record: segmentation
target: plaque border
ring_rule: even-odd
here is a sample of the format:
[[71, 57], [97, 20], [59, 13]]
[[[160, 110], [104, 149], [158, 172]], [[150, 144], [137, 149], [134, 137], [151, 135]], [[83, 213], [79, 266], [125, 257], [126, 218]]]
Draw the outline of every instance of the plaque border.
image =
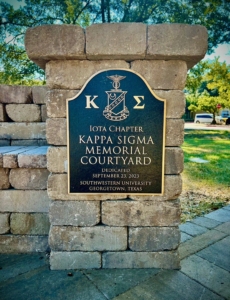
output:
[[[66, 118], [67, 122], [66, 126], [67, 130], [67, 165], [68, 187], [68, 195], [73, 195], [80, 196], [84, 195], [87, 196], [87, 195], [91, 196], [95, 195], [96, 196], [101, 195], [99, 196], [109, 195], [113, 195], [122, 196], [122, 200], [125, 196], [128, 197], [129, 195], [144, 196], [148, 195], [155, 196], [162, 196], [164, 195], [165, 185], [164, 187], [165, 182], [164, 178], [165, 174], [164, 175], [165, 165], [165, 150], [166, 128], [166, 99], [157, 96], [147, 81], [143, 76], [136, 72], [130, 69], [122, 68], [107, 68], [109, 69], [104, 69], [99, 71], [95, 73], [87, 80], [78, 93], [74, 96], [66, 99]], [[161, 180], [162, 188], [162, 192], [160, 193], [127, 193], [93, 193], [87, 192], [71, 193], [70, 190], [70, 179], [69, 164], [70, 160], [69, 155], [69, 108], [68, 103], [73, 100], [81, 94], [86, 86], [91, 80], [93, 78], [97, 75], [103, 72], [109, 71], [113, 71], [111, 70], [118, 70], [125, 71], [136, 74], [138, 76], [143, 80], [150, 92], [156, 99], [161, 101], [164, 102], [164, 106], [163, 127], [163, 132], [162, 155], [162, 176]]]

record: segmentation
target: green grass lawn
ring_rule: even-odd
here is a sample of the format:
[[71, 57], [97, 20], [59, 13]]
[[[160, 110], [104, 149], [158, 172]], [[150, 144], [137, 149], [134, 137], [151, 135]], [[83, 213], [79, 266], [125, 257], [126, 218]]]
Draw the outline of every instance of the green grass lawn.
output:
[[183, 181], [183, 192], [181, 197], [182, 213], [182, 222], [201, 215], [223, 206], [229, 203], [230, 195], [230, 132], [226, 131], [212, 130], [214, 131], [204, 130], [185, 130], [185, 138], [182, 146], [184, 153], [184, 171], [182, 175]]

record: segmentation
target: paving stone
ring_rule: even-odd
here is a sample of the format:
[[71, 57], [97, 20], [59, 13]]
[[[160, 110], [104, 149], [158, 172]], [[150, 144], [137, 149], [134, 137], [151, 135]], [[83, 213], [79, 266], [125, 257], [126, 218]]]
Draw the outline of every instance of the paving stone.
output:
[[177, 251], [152, 252], [140, 252], [125, 251], [121, 252], [106, 252], [102, 253], [102, 264], [103, 268], [115, 269], [124, 268], [152, 268], [173, 269], [179, 269], [180, 267], [179, 256]]
[[3, 122], [1, 123], [0, 124], [0, 135], [2, 139], [17, 140], [25, 140], [29, 139], [34, 140], [41, 139], [45, 140], [46, 138], [45, 134], [46, 130], [46, 128], [45, 123], [41, 122], [35, 123], [19, 123], [13, 122], [11, 123], [7, 122]]
[[46, 155], [48, 150], [48, 146], [42, 146], [37, 148], [29, 150], [19, 154], [18, 157], [18, 164], [20, 168], [47, 168], [47, 160]]
[[86, 51], [87, 59], [93, 60], [112, 59], [123, 59], [128, 61], [136, 59], [141, 59], [145, 58], [146, 48], [146, 41], [147, 25], [140, 23], [109, 23], [105, 24], [94, 24], [86, 28]]
[[101, 267], [101, 254], [98, 252], [73, 252], [75, 251], [69, 252], [59, 252], [51, 251], [50, 260], [50, 264], [51, 270], [55, 270], [74, 269], [97, 269]]
[[3, 153], [3, 167], [6, 168], [10, 168], [10, 169], [14, 168], [18, 168], [18, 156], [19, 154], [24, 152], [27, 151], [37, 148], [39, 146], [28, 146], [26, 147], [20, 147], [19, 149], [12, 151], [8, 151], [10, 152]]
[[47, 119], [46, 124], [46, 137], [49, 144], [54, 145], [66, 145], [67, 143], [67, 130], [66, 119], [64, 118], [56, 118], [54, 119]]
[[9, 176], [9, 169], [1, 168], [0, 169], [0, 190], [5, 190], [9, 188], [10, 187]]
[[30, 214], [32, 213], [12, 213], [10, 219], [10, 221], [11, 233], [17, 235], [15, 234], [26, 235], [48, 235], [50, 226], [48, 214], [36, 213]]
[[207, 218], [213, 219], [215, 220], [223, 223], [224, 222], [229, 222], [230, 220], [230, 211], [226, 209], [222, 208], [220, 209], [219, 209], [206, 215]]
[[220, 225], [215, 228], [217, 230], [225, 233], [229, 235], [230, 235], [230, 222], [226, 222]]
[[195, 254], [218, 266], [230, 272], [230, 249], [229, 244], [230, 246], [230, 236], [227, 236], [221, 240], [198, 252]]
[[0, 168], [4, 167], [3, 166], [3, 154], [6, 153], [10, 152], [23, 148], [23, 146], [4, 146], [0, 147]]
[[46, 190], [47, 188], [47, 182], [49, 174], [49, 171], [46, 169], [37, 169], [39, 168], [34, 169], [30, 168], [31, 169], [25, 168], [18, 168], [16, 169], [11, 169], [9, 179], [11, 186], [15, 188], [15, 189], [24, 190]]
[[49, 215], [50, 221], [52, 225], [87, 226], [94, 226], [100, 222], [100, 201], [53, 201], [50, 206]]
[[46, 252], [48, 248], [48, 237], [46, 236], [31, 236], [6, 235], [0, 235], [0, 253], [19, 253], [40, 252]]
[[165, 142], [166, 146], [171, 146], [169, 147], [175, 146], [179, 146], [183, 144], [184, 138], [184, 120], [176, 119], [167, 119], [166, 124], [166, 140]]
[[0, 190], [0, 211], [3, 212], [35, 212], [39, 213], [40, 212], [44, 213], [48, 212], [50, 201], [49, 197], [48, 199], [47, 191], [41, 190], [36, 191], [34, 190], [16, 190], [10, 189], [12, 190]]
[[142, 283], [113, 299], [114, 300], [170, 300], [186, 300], [203, 299], [216, 300], [223, 300], [223, 298], [212, 292], [208, 289], [193, 280], [187, 276], [178, 271], [167, 270], [159, 272], [156, 276], [150, 278]]
[[10, 221], [9, 223], [10, 218], [10, 214], [8, 213], [0, 213], [0, 234], [4, 234], [9, 232], [10, 228]]
[[179, 250], [180, 258], [182, 259], [195, 253], [220, 240], [224, 238], [227, 234], [220, 232], [214, 229], [213, 229], [193, 238], [192, 239], [187, 241], [180, 245]]
[[32, 93], [33, 99], [33, 103], [38, 104], [46, 104], [46, 94], [48, 91], [48, 87], [44, 86], [32, 86]]
[[190, 235], [186, 233], [182, 232], [181, 233], [181, 243], [183, 243], [187, 241], [188, 240], [192, 239], [193, 237]]
[[[52, 250], [57, 251], [119, 251], [126, 250], [127, 246], [127, 229], [123, 227], [108, 227], [104, 226], [84, 227], [62, 226], [51, 226], [49, 237], [49, 244]], [[63, 240], [65, 241], [63, 244]]]
[[198, 217], [194, 219], [193, 219], [189, 222], [205, 227], [209, 229], [212, 229], [216, 227], [220, 224], [221, 224], [221, 223], [215, 220], [207, 218], [205, 216], [203, 217]]
[[144, 251], [142, 252], [151, 251], [157, 251], [170, 250], [177, 249], [179, 244], [180, 238], [180, 230], [176, 227], [129, 227], [129, 246], [130, 250], [135, 251]]
[[212, 291], [223, 297], [226, 299], [230, 299], [230, 274], [229, 272], [202, 258], [196, 255], [193, 255], [181, 261], [181, 271], [188, 276], [208, 288]]
[[6, 111], [10, 119], [14, 121], [15, 122], [40, 122], [41, 120], [41, 109], [39, 105], [33, 104], [7, 104], [6, 107]]
[[31, 87], [27, 86], [17, 85], [1, 85], [0, 88], [0, 103], [12, 103], [21, 104], [32, 103], [32, 92]]
[[200, 226], [196, 224], [194, 224], [190, 222], [187, 222], [179, 226], [180, 230], [192, 236], [195, 236], [200, 235], [208, 231], [208, 229]]
[[50, 172], [55, 173], [67, 173], [68, 168], [67, 153], [67, 147], [50, 147], [48, 148], [47, 157], [47, 168]]
[[179, 174], [183, 171], [184, 165], [184, 160], [183, 151], [181, 148], [175, 147], [166, 147], [165, 150], [165, 174]]

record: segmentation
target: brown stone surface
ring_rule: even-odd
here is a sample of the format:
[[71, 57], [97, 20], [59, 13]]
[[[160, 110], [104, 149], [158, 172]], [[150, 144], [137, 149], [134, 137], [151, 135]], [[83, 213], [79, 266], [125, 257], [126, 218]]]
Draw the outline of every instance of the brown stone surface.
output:
[[162, 60], [138, 60], [131, 63], [131, 69], [144, 77], [152, 89], [169, 90], [183, 90], [185, 86], [187, 73], [187, 66], [184, 61], [176, 60], [170, 60], [166, 61]]
[[32, 96], [31, 87], [27, 86], [22, 86], [16, 85], [12, 86], [8, 85], [0, 85], [0, 103], [14, 103], [19, 104], [32, 103]]
[[110, 61], [112, 60], [96, 61], [92, 61], [84, 60], [80, 61], [74, 60], [60, 60], [58, 61], [50, 61], [46, 66], [47, 86], [52, 89], [74, 89], [72, 90], [80, 89], [92, 75], [99, 71], [112, 68], [124, 68], [129, 69], [129, 64], [124, 61], [118, 60]]
[[17, 235], [17, 234], [22, 235], [48, 235], [50, 226], [48, 214], [36, 213], [30, 214], [32, 213], [12, 213], [10, 219], [10, 221], [11, 233]]
[[45, 86], [33, 86], [32, 89], [33, 103], [38, 104], [46, 104], [46, 94], [48, 90], [49, 89]]
[[47, 167], [50, 172], [55, 173], [67, 173], [68, 168], [67, 153], [67, 147], [50, 147], [48, 148], [47, 157]]
[[18, 169], [13, 169], [10, 171], [10, 175], [9, 177], [10, 183], [15, 189], [26, 190], [45, 190], [47, 187], [47, 181], [49, 173], [50, 172], [46, 169], [41, 169], [35, 168], [37, 169], [20, 168], [16, 168]]
[[184, 120], [178, 119], [167, 119], [166, 124], [166, 140], [165, 142], [166, 146], [170, 146], [171, 147], [175, 146], [179, 146], [183, 144], [184, 138]]
[[10, 218], [10, 214], [8, 213], [0, 213], [0, 234], [5, 234], [9, 232], [10, 228], [10, 221], [9, 223]]
[[23, 152], [37, 148], [37, 146], [30, 146], [24, 147], [26, 146], [17, 147], [11, 146], [10, 148], [9, 146], [9, 151], [4, 153], [3, 154], [3, 167], [6, 168], [18, 168], [18, 155]]
[[123, 59], [128, 61], [136, 59], [144, 59], [146, 52], [146, 41], [147, 25], [140, 23], [105, 23], [103, 24], [94, 24], [86, 28], [86, 52], [87, 58], [92, 60], [109, 59]]
[[100, 222], [100, 201], [53, 201], [50, 206], [49, 214], [51, 225], [62, 225], [83, 226], [94, 226]]
[[193, 65], [199, 62], [205, 55], [207, 50], [208, 41], [208, 36], [207, 29], [203, 26], [198, 25], [176, 24], [156, 24], [148, 26], [147, 41], [147, 50], [146, 59], [177, 59], [187, 61], [189, 64], [189, 66]]
[[47, 195], [47, 191], [41, 190], [37, 191], [33, 190], [15, 190], [11, 189], [13, 190], [0, 190], [0, 211], [3, 212], [42, 212], [47, 213], [49, 208], [50, 200]]
[[46, 153], [47, 155], [48, 146], [43, 146], [33, 149], [28, 149], [28, 151], [23, 152], [18, 155], [18, 164], [20, 168], [47, 168], [47, 160]]
[[33, 104], [7, 104], [6, 107], [6, 111], [10, 119], [14, 121], [15, 122], [40, 122], [41, 120], [41, 109], [39, 105]]
[[102, 254], [102, 268], [109, 268], [113, 269], [120, 268], [152, 268], [173, 269], [180, 269], [180, 261], [179, 256], [177, 251], [152, 252], [136, 252], [128, 251], [126, 252], [107, 252]]
[[47, 94], [47, 114], [49, 118], [66, 118], [66, 100], [67, 98], [71, 98], [77, 95], [79, 91], [80, 90], [64, 90], [56, 89], [54, 90], [50, 90]]
[[3, 155], [5, 154], [9, 154], [9, 153], [19, 149], [24, 148], [21, 146], [1, 146], [0, 149], [0, 168], [3, 167]]
[[4, 122], [7, 121], [7, 116], [5, 108], [5, 105], [0, 103], [0, 122]]
[[102, 201], [102, 223], [106, 225], [113, 226], [175, 226], [179, 225], [180, 221], [180, 204], [178, 200], [173, 201], [169, 201], [161, 202], [152, 200], [150, 201], [140, 201], [142, 202], [127, 200], [129, 201], [122, 200], [118, 201]]
[[47, 118], [47, 109], [46, 104], [42, 105], [41, 106], [41, 120], [42, 122], [46, 122]]
[[4, 122], [0, 124], [0, 135], [2, 139], [24, 140], [31, 139], [41, 139], [45, 140], [45, 134], [46, 128], [45, 123], [39, 122], [41, 123], [12, 123]]
[[51, 60], [70, 59], [85, 59], [84, 47], [85, 49], [85, 37], [83, 28], [77, 25], [69, 25], [65, 24], [63, 25], [44, 25], [32, 28], [27, 29], [25, 36], [25, 46], [27, 54], [30, 59], [36, 63], [41, 67], [44, 68], [46, 62]]
[[0, 253], [20, 253], [41, 252], [46, 252], [48, 249], [48, 237], [46, 236], [23, 236], [5, 235], [1, 235], [0, 238]]
[[51, 226], [49, 237], [49, 244], [52, 250], [57, 251], [112, 251], [125, 250], [127, 247], [127, 229], [123, 227], [109, 227], [105, 226], [83, 227], [61, 226]]
[[129, 248], [133, 251], [144, 251], [142, 252], [151, 251], [156, 251], [173, 250], [177, 249], [180, 242], [180, 230], [176, 227], [129, 227]]
[[101, 268], [101, 254], [98, 252], [59, 252], [51, 251], [50, 260], [50, 266], [51, 270], [55, 270], [74, 269], [96, 269]]
[[67, 143], [67, 136], [66, 119], [62, 118], [58, 118], [54, 119], [47, 119], [46, 124], [46, 135], [47, 141], [49, 144], [56, 145], [66, 145]]
[[0, 169], [0, 190], [8, 189], [10, 187], [9, 176], [9, 169], [1, 168]]
[[184, 165], [184, 160], [183, 151], [181, 148], [177, 147], [166, 147], [165, 152], [165, 174], [179, 174], [183, 171]]

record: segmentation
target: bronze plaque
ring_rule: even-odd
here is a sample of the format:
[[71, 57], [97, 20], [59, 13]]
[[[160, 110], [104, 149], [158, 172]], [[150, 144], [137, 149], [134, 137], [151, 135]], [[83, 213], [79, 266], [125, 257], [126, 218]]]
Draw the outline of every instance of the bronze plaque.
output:
[[164, 160], [165, 118], [166, 105], [165, 100], [156, 96], [142, 76], [128, 69], [112, 69], [98, 72], [90, 78], [79, 93], [73, 99], [67, 99], [68, 164], [68, 192], [72, 194], [141, 194], [162, 195], [164, 184]]

